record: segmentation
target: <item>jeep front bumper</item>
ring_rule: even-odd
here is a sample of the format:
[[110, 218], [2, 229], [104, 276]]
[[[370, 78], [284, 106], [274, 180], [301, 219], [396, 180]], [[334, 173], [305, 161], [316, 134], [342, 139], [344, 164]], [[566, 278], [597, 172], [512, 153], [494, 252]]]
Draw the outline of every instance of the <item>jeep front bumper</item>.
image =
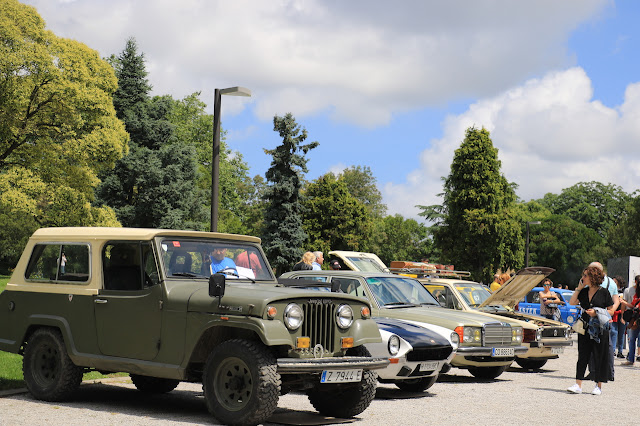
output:
[[326, 369], [339, 370], [357, 369], [370, 370], [385, 368], [390, 362], [388, 358], [358, 357], [340, 357], [336, 358], [313, 358], [307, 359], [277, 358], [277, 372], [281, 374], [304, 373], [319, 373]]

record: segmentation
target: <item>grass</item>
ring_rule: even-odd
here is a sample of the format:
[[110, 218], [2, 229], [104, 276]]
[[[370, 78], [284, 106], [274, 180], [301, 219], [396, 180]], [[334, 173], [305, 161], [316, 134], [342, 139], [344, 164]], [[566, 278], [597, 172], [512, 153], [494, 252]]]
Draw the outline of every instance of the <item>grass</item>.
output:
[[[22, 368], [22, 356], [17, 354], [0, 351], [0, 391], [14, 389], [22, 388], [26, 387], [23, 379]], [[84, 374], [83, 380], [91, 380], [103, 378], [114, 377], [127, 376], [127, 373], [119, 373], [104, 375], [97, 372], [93, 371]], [[0, 293], [4, 290], [10, 277], [8, 276], [0, 275]]]

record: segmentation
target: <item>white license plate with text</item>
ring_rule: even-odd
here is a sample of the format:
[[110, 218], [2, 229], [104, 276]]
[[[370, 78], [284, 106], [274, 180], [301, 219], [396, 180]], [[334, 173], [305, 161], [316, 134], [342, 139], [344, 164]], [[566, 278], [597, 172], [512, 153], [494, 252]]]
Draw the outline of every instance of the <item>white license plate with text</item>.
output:
[[552, 347], [551, 349], [551, 353], [554, 354], [562, 354], [564, 352], [564, 348], [562, 347]]
[[338, 383], [357, 382], [361, 381], [362, 377], [362, 369], [354, 369], [352, 370], [323, 370], [321, 377], [321, 383]]
[[495, 357], [512, 357], [515, 355], [514, 348], [492, 348], [492, 356]]
[[432, 371], [437, 369], [438, 367], [438, 362], [424, 362], [419, 364], [419, 371]]

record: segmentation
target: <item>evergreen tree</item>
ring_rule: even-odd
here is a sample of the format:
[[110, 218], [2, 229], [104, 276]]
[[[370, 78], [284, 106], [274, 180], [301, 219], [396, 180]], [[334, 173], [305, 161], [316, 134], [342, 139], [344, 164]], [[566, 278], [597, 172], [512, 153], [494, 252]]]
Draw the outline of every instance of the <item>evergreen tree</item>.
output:
[[387, 207], [382, 201], [382, 195], [376, 184], [376, 179], [373, 175], [371, 169], [367, 166], [352, 166], [343, 170], [339, 175], [344, 181], [350, 194], [363, 203], [372, 216], [380, 218], [386, 214]]
[[174, 101], [168, 96], [149, 98], [151, 87], [147, 79], [143, 54], [138, 54], [135, 40], [129, 39], [123, 52], [110, 62], [114, 64], [119, 85], [114, 97], [117, 115], [123, 120], [130, 135], [129, 154], [117, 162], [114, 169], [102, 176], [102, 183], [96, 190], [98, 203], [104, 203], [113, 208], [122, 225], [132, 227], [202, 229], [206, 216], [202, 203], [203, 195], [196, 184], [198, 177], [195, 148], [183, 143], [175, 137], [175, 127], [170, 120]]
[[307, 129], [300, 129], [292, 114], [288, 113], [283, 117], [274, 116], [274, 129], [283, 139], [282, 144], [272, 150], [265, 149], [265, 153], [273, 157], [272, 163], [265, 176], [269, 185], [266, 191], [267, 206], [265, 210], [263, 243], [263, 247], [277, 275], [288, 269], [301, 258], [303, 252], [302, 247], [307, 238], [302, 225], [302, 206], [300, 198], [300, 191], [303, 179], [303, 174], [307, 172], [307, 159], [303, 156], [317, 146], [318, 142], [303, 144], [307, 137]]
[[469, 128], [460, 147], [456, 150], [449, 175], [444, 182], [444, 201], [442, 206], [432, 206], [425, 209], [424, 215], [436, 222], [434, 237], [437, 248], [441, 250], [443, 262], [455, 264], [456, 268], [469, 270], [475, 279], [487, 282], [498, 269], [505, 270], [522, 266], [524, 257], [523, 242], [520, 223], [518, 223], [515, 205], [516, 199], [514, 188], [500, 172], [501, 162], [497, 159], [498, 150], [494, 148], [488, 131], [484, 129]]

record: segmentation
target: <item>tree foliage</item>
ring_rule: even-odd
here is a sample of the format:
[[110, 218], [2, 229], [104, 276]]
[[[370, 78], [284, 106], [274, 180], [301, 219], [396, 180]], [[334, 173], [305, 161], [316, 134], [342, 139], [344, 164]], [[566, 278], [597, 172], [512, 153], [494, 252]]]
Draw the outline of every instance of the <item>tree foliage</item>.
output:
[[487, 281], [498, 268], [504, 270], [521, 266], [523, 261], [523, 244], [520, 226], [516, 218], [514, 186], [499, 172], [501, 164], [497, 157], [498, 151], [493, 145], [488, 131], [484, 129], [468, 128], [461, 146], [455, 152], [450, 174], [444, 180], [444, 198], [442, 206], [433, 206], [423, 212], [433, 219], [440, 220], [435, 224], [434, 233], [435, 243], [442, 252], [442, 261], [455, 264], [457, 268], [469, 269], [475, 279]]
[[393, 260], [421, 261], [428, 258], [431, 262], [436, 260], [433, 258], [435, 251], [433, 245], [433, 241], [429, 236], [427, 227], [413, 219], [406, 219], [397, 213], [396, 215], [389, 215], [379, 219], [375, 222], [371, 245], [373, 250], [387, 266]]
[[632, 197], [615, 184], [606, 184], [593, 181], [591, 182], [581, 182], [568, 188], [563, 189], [560, 194], [546, 194], [539, 202], [555, 214], [563, 214], [595, 231], [602, 237], [606, 238], [608, 229], [621, 220], [625, 213], [625, 208]]
[[110, 168], [126, 152], [128, 136], [121, 122], [117, 119], [112, 102], [112, 95], [116, 89], [116, 78], [112, 69], [96, 52], [76, 41], [57, 37], [52, 32], [45, 30], [45, 23], [33, 8], [12, 0], [0, 0], [0, 186], [2, 193], [0, 200], [0, 237], [2, 241], [0, 261], [11, 264], [15, 262], [26, 238], [38, 227], [69, 225], [118, 225], [112, 212], [106, 208], [91, 205], [94, 188], [99, 183], [98, 174]]
[[300, 191], [303, 179], [303, 174], [308, 172], [305, 155], [317, 146], [319, 142], [304, 143], [307, 137], [307, 129], [300, 129], [291, 113], [287, 113], [284, 117], [274, 116], [274, 129], [283, 139], [281, 145], [271, 150], [265, 149], [265, 153], [273, 157], [271, 165], [265, 175], [269, 184], [266, 190], [265, 198], [267, 202], [264, 219], [263, 247], [271, 263], [278, 275], [290, 267], [299, 260], [302, 254], [302, 247], [307, 238], [302, 225], [302, 204], [300, 198]]
[[330, 250], [347, 250], [360, 251], [366, 248], [371, 233], [372, 223], [371, 217], [367, 207], [347, 190], [347, 184], [343, 177], [337, 178], [332, 173], [328, 173], [307, 185], [304, 192], [304, 199], [303, 228], [309, 236], [308, 246], [315, 250], [326, 252]]
[[625, 209], [625, 213], [620, 222], [610, 227], [608, 231], [608, 243], [613, 252], [613, 256], [619, 257], [634, 256], [640, 256], [640, 195], [632, 198]]
[[377, 187], [376, 180], [371, 170], [368, 166], [352, 166], [343, 170], [339, 176], [345, 183], [350, 194], [364, 204], [364, 205], [373, 217], [383, 217], [386, 213], [387, 206], [382, 201], [382, 195]]
[[103, 181], [97, 190], [98, 201], [114, 208], [118, 218], [124, 226], [137, 227], [191, 229], [202, 229], [206, 213], [201, 201], [204, 196], [197, 186], [196, 149], [175, 138], [175, 127], [170, 120], [174, 104], [170, 96], [148, 97], [151, 87], [148, 83], [143, 54], [138, 53], [135, 39], [128, 39], [124, 51], [114, 60], [119, 87], [114, 96], [118, 116], [122, 118], [131, 137], [129, 154], [117, 162], [114, 169], [103, 175]]

